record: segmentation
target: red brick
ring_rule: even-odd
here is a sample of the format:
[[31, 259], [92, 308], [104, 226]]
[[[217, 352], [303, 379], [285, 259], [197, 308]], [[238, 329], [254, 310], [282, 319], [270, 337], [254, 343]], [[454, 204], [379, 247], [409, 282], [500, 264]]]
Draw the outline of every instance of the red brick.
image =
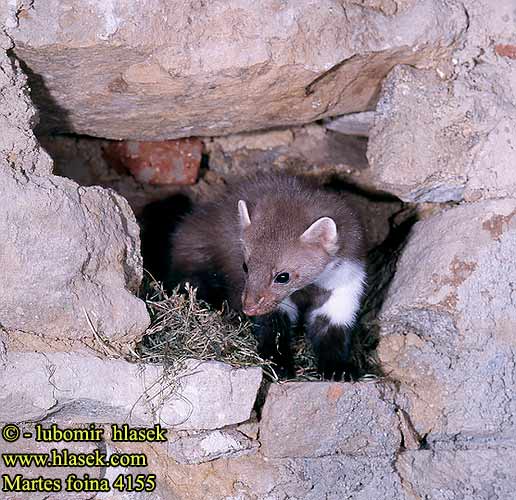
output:
[[104, 148], [104, 157], [111, 167], [120, 172], [130, 172], [140, 183], [157, 184], [190, 185], [196, 182], [200, 167], [203, 144], [201, 140], [196, 138], [183, 139], [151, 142], [152, 141], [143, 142], [131, 141], [113, 142]]
[[498, 55], [512, 59], [516, 59], [516, 45], [506, 44], [499, 44], [495, 46], [495, 51]]

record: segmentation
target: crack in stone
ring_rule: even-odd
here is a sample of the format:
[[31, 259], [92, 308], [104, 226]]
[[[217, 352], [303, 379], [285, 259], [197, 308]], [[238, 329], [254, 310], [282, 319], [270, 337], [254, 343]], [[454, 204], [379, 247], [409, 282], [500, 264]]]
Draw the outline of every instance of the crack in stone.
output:
[[336, 72], [347, 63], [352, 61], [358, 57], [358, 55], [354, 55], [349, 57], [337, 63], [330, 68], [326, 71], [320, 74], [307, 85], [305, 87], [305, 96], [307, 97], [313, 94], [316, 90], [316, 86], [328, 77], [332, 75]]

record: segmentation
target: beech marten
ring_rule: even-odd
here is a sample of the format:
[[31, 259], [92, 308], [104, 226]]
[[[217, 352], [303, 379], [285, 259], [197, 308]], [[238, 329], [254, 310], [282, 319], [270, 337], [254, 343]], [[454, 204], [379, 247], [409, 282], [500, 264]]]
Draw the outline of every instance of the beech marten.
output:
[[358, 218], [342, 196], [314, 186], [308, 181], [293, 177], [268, 174], [242, 180], [229, 186], [217, 199], [197, 206], [178, 225], [172, 235], [171, 248], [172, 269], [177, 279], [189, 281], [198, 288], [200, 297], [213, 301], [214, 295], [229, 302], [230, 307], [253, 318], [261, 356], [270, 358], [289, 375], [293, 373], [289, 344], [289, 330], [303, 321], [307, 337], [317, 355], [319, 371], [328, 379], [353, 376], [350, 363], [351, 349], [351, 331], [354, 325], [365, 285], [364, 234]]

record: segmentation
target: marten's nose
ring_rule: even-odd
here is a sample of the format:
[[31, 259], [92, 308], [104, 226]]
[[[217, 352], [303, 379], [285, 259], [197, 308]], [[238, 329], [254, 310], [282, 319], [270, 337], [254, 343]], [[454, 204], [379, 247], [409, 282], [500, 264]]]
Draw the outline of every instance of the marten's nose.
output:
[[243, 312], [248, 316], [252, 316], [259, 315], [261, 307], [265, 299], [263, 296], [259, 297], [258, 301], [249, 300], [247, 293], [243, 298]]

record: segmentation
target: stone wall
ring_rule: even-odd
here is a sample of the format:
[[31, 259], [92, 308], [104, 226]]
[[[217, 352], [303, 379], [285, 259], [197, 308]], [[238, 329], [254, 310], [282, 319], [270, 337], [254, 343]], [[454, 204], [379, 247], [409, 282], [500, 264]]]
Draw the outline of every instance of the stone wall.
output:
[[17, 61], [5, 53], [12, 48], [10, 40], [2, 34], [0, 85], [2, 98], [0, 113], [0, 187], [1, 209], [0, 226], [3, 242], [0, 258], [0, 327], [8, 336], [9, 349], [22, 350], [44, 347], [54, 349], [92, 345], [91, 323], [100, 334], [117, 341], [129, 341], [139, 337], [148, 325], [149, 320], [144, 303], [134, 296], [142, 277], [142, 265], [139, 247], [139, 230], [134, 217], [126, 201], [114, 192], [96, 187], [82, 187], [71, 181], [51, 174], [52, 163], [47, 153], [41, 149], [30, 129], [36, 124], [36, 113], [27, 95], [26, 80]]
[[[149, 1], [145, 16], [129, 2], [52, 2], [3, 0], [0, 5], [10, 37], [1, 37], [0, 67], [0, 227], [4, 236], [0, 263], [0, 422], [19, 422], [30, 431], [36, 421], [71, 426], [93, 422], [100, 426], [113, 423], [167, 427], [169, 440], [163, 444], [101, 442], [103, 452], [145, 452], [150, 460], [146, 471], [158, 474], [158, 488], [153, 494], [97, 494], [94, 498], [215, 499], [511, 499], [515, 488], [516, 340], [516, 156], [513, 133], [516, 116], [516, 24], [513, 1], [355, 1], [318, 3], [317, 16], [311, 2], [215, 3], [194, 2], [179, 10], [175, 2]], [[259, 369], [236, 369], [217, 363], [191, 363], [178, 375], [158, 366], [133, 364], [102, 351], [103, 336], [125, 347], [143, 334], [149, 319], [143, 303], [134, 296], [142, 275], [137, 225], [127, 202], [110, 189], [80, 186], [71, 180], [52, 175], [52, 162], [31, 132], [37, 121], [20, 63], [28, 73], [32, 94], [42, 113], [40, 130], [71, 131], [107, 138], [160, 139], [194, 135], [214, 136], [231, 132], [250, 132], [206, 140], [215, 175], [249, 172], [267, 160], [277, 169], [294, 156], [312, 175], [348, 175], [362, 189], [391, 192], [421, 214], [403, 248], [375, 324], [381, 334], [377, 353], [386, 376], [370, 383], [298, 382], [265, 385]], [[364, 161], [365, 142], [350, 139], [341, 150], [324, 124], [306, 125], [309, 121], [348, 112], [375, 109]], [[22, 440], [1, 448], [15, 452], [48, 450]], [[287, 124], [301, 127], [256, 133], [256, 129]], [[91, 473], [113, 479], [121, 470], [103, 469]], [[376, 244], [387, 236], [378, 230]], [[46, 494], [30, 498], [63, 498]], [[82, 443], [76, 451], [91, 449]], [[49, 470], [48, 475], [70, 472]]]
[[[470, 22], [466, 37], [450, 62], [451, 79], [445, 71], [433, 73], [404, 66], [394, 69], [385, 81], [369, 143], [368, 157], [379, 186], [408, 201], [456, 202], [416, 224], [398, 262], [396, 272], [379, 318], [381, 337], [378, 354], [386, 372], [399, 383], [396, 404], [407, 414], [416, 433], [423, 438], [428, 450], [399, 454], [396, 468], [404, 478], [404, 483], [416, 497], [426, 494], [431, 498], [504, 498], [511, 495], [508, 484], [514, 481], [513, 467], [507, 463], [515, 456], [514, 423], [515, 402], [516, 262], [513, 257], [516, 246], [515, 148], [514, 141], [516, 61], [499, 48], [514, 45], [514, 4], [509, 1], [490, 6], [485, 2], [465, 2]], [[401, 135], [402, 128], [411, 132]]]
[[246, 0], [220, 2], [147, 0], [143, 13], [141, 5], [128, 0], [77, 2], [37, 0], [23, 3], [17, 15], [9, 12], [10, 34], [16, 44], [15, 53], [23, 60], [31, 79], [32, 89], [45, 114], [42, 126], [50, 129], [117, 139], [124, 138], [156, 140], [199, 135], [210, 136], [290, 124], [303, 124], [327, 116], [373, 108], [380, 83], [392, 67], [399, 63], [423, 65], [447, 52], [468, 24], [464, 11], [459, 5], [442, 0], [350, 2], [320, 1], [315, 4], [309, 0], [282, 2], [271, 0], [258, 3]]

